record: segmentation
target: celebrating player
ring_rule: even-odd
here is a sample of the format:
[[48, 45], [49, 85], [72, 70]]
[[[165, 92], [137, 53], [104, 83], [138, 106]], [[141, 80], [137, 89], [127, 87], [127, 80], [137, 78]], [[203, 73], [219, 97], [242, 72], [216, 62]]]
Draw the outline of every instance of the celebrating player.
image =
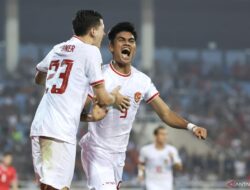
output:
[[40, 179], [42, 190], [59, 189], [69, 189], [73, 177], [76, 149], [76, 135], [84, 103], [86, 100], [89, 86], [92, 86], [99, 104], [107, 106], [114, 103], [118, 108], [129, 107], [129, 99], [123, 96], [118, 92], [120, 88], [115, 88], [110, 95], [105, 89], [103, 77], [101, 70], [102, 59], [99, 49], [104, 34], [104, 25], [102, 17], [99, 13], [91, 10], [79, 10], [72, 23], [75, 35], [69, 40], [55, 46], [44, 59], [37, 66], [38, 71], [35, 78], [36, 83], [41, 84], [45, 84], [45, 92], [37, 110], [31, 127], [32, 147], [33, 162], [36, 174]]
[[0, 190], [10, 190], [10, 187], [11, 185], [13, 190], [18, 190], [18, 183], [16, 171], [14, 167], [12, 166], [12, 162], [13, 158], [11, 153], [5, 152], [7, 153], [4, 153], [3, 157], [0, 163]]
[[168, 144], [166, 144], [167, 136], [167, 132], [165, 127], [159, 125], [154, 131], [155, 141], [153, 144], [147, 145], [142, 148], [140, 152], [139, 161], [140, 163], [138, 167], [138, 176], [141, 181], [144, 180], [144, 171], [145, 173], [145, 182], [147, 190], [173, 190], [173, 169], [178, 170], [182, 170], [182, 163], [177, 150], [175, 147]]
[[[188, 129], [196, 136], [201, 139], [205, 139], [207, 135], [206, 129], [197, 126], [187, 121], [169, 109], [169, 108], [160, 97], [159, 93], [151, 81], [149, 77], [132, 66], [132, 61], [135, 55], [136, 49], [136, 43], [137, 35], [133, 25], [127, 22], [123, 22], [116, 25], [112, 28], [108, 35], [110, 41], [109, 48], [113, 56], [111, 63], [103, 66], [102, 69], [107, 89], [110, 90], [117, 85], [121, 86], [120, 92], [129, 97], [131, 106], [128, 109], [124, 108], [122, 112], [110, 106], [106, 117], [100, 121], [89, 123], [88, 133], [81, 139], [80, 144], [82, 148], [82, 153], [81, 153], [83, 167], [86, 174], [89, 189], [102, 190], [114, 190], [118, 189], [121, 182], [123, 169], [125, 158], [125, 153], [129, 139], [129, 137], [133, 122], [141, 101], [144, 100], [149, 104], [162, 120], [163, 122], [172, 127], [180, 129]], [[93, 96], [90, 92], [90, 97]]]

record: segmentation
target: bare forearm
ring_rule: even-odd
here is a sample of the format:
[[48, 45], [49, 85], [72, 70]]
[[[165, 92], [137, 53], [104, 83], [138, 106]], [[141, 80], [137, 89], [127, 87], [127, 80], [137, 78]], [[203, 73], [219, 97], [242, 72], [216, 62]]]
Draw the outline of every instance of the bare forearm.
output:
[[15, 181], [13, 182], [12, 183], [12, 189], [14, 190], [18, 190], [18, 183], [19, 182]]
[[161, 120], [168, 125], [174, 128], [181, 129], [187, 129], [188, 121], [183, 118], [176, 113], [171, 110], [170, 110], [166, 113], [165, 113], [161, 116]]
[[104, 106], [108, 106], [114, 103], [115, 99], [114, 96], [113, 96], [109, 93], [106, 91], [104, 84], [100, 84], [100, 85], [93, 87], [94, 92], [99, 105]]
[[176, 113], [172, 111], [164, 101], [159, 97], [156, 97], [151, 103], [151, 105], [162, 121], [171, 127], [181, 129], [187, 129], [187, 126], [188, 122], [183, 118]]
[[45, 84], [47, 73], [42, 72], [38, 71], [36, 74], [35, 79], [35, 83], [39, 85], [45, 85]]

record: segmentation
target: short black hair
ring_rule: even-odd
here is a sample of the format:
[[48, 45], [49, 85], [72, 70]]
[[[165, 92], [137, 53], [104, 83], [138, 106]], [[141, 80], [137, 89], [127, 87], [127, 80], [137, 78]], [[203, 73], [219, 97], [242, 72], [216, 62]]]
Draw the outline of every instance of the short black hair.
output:
[[10, 156], [14, 155], [11, 153], [13, 152], [7, 151], [6, 151], [3, 153], [3, 157]]
[[166, 129], [164, 126], [157, 126], [159, 127], [155, 128], [153, 134], [156, 136], [158, 134], [159, 130]]
[[137, 33], [133, 24], [129, 22], [121, 22], [112, 27], [108, 34], [108, 37], [111, 43], [113, 43], [115, 38], [117, 34], [124, 31], [132, 33], [136, 41], [137, 39]]
[[86, 35], [89, 30], [93, 27], [96, 27], [100, 25], [100, 19], [102, 19], [103, 18], [101, 14], [96, 11], [92, 10], [81, 10], [77, 11], [76, 15], [72, 22], [73, 28], [75, 35], [79, 36]]

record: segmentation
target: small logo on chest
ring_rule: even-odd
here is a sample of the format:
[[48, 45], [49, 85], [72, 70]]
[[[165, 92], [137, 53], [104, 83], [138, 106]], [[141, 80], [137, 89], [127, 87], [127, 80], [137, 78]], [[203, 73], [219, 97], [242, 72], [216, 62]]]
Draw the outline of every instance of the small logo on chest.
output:
[[137, 104], [140, 100], [142, 95], [141, 92], [136, 92], [134, 95], [134, 99]]

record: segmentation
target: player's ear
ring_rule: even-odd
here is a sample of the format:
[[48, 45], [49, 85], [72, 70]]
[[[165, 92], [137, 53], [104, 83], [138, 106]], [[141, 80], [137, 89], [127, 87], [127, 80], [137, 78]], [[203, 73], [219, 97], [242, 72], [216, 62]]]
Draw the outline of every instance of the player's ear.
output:
[[114, 51], [113, 43], [111, 42], [109, 42], [109, 50], [112, 54]]
[[93, 26], [90, 30], [90, 33], [91, 37], [95, 37], [96, 35], [96, 31], [94, 27]]

